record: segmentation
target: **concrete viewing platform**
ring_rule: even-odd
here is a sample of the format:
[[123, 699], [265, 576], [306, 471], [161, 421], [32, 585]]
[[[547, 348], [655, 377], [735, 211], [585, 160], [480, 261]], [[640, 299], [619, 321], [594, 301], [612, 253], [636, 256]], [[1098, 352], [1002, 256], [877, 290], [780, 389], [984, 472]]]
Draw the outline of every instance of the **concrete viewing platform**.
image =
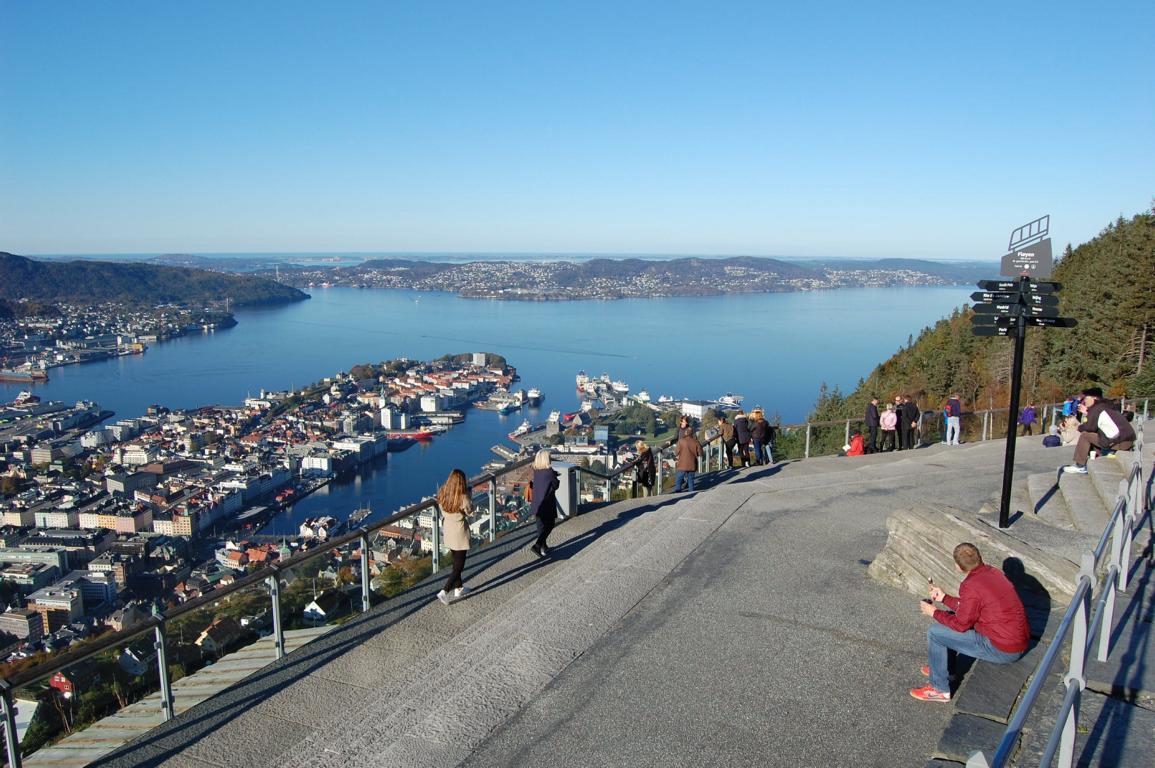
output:
[[[824, 458], [710, 475], [699, 492], [615, 503], [562, 523], [552, 535], [553, 557], [540, 561], [526, 550], [533, 537], [528, 527], [470, 555], [465, 581], [476, 593], [448, 607], [434, 600], [442, 579], [436, 577], [317, 638], [90, 765], [199, 767], [454, 766], [901, 766], [950, 765], [963, 749], [993, 751], [1006, 720], [961, 710], [977, 700], [980, 686], [965, 681], [951, 704], [928, 704], [911, 699], [907, 689], [924, 683], [917, 668], [926, 661], [925, 619], [915, 594], [867, 575], [888, 542], [888, 519], [901, 510], [934, 510], [990, 532], [991, 547], [1015, 547], [1008, 537], [1021, 536], [1021, 545], [1054, 556], [1052, 606], [1038, 605], [1042, 638], [1067, 605], [1059, 594], [1066, 553], [1083, 547], [1090, 533], [1046, 524], [1037, 510], [1025, 510], [1019, 531], [997, 532], [980, 511], [1000, 490], [1003, 443], [989, 442], [852, 458]], [[1096, 672], [1101, 682], [1081, 737], [1091, 765], [1137, 765], [1151, 753], [1130, 753], [1153, 729], [1150, 566], [1139, 560], [1131, 592], [1118, 600], [1116, 633], [1126, 633], [1117, 657]], [[1036, 439], [1021, 440], [1018, 451], [1019, 507], [1032, 505], [1027, 476], [1050, 473], [1070, 458], [1070, 448], [1043, 449]], [[971, 674], [1012, 704], [1024, 679], [998, 678], [977, 665]], [[1046, 702], [1024, 735], [1023, 754], [1033, 754], [1058, 702]]]

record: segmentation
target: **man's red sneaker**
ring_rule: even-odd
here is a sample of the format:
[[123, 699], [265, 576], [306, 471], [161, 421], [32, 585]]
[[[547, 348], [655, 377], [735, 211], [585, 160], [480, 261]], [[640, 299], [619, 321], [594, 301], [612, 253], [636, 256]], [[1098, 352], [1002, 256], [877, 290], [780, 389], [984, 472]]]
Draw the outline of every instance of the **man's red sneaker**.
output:
[[920, 688], [914, 688], [910, 690], [910, 695], [915, 698], [923, 701], [938, 702], [950, 702], [950, 694], [939, 691], [929, 684]]
[[929, 666], [924, 664], [920, 667], [920, 671], [921, 675], [925, 677], [929, 677], [930, 673]]

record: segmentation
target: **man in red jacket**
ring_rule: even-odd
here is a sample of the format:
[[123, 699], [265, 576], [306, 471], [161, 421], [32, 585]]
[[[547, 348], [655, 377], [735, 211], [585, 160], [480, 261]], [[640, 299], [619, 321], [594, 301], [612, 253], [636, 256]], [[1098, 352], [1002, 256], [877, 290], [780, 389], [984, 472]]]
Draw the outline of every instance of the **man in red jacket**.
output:
[[[922, 674], [930, 676], [930, 684], [909, 690], [912, 696], [923, 701], [946, 702], [950, 700], [948, 654], [950, 650], [993, 663], [1004, 664], [1016, 661], [1026, 652], [1029, 642], [1029, 627], [1023, 605], [1012, 584], [1002, 572], [984, 563], [976, 546], [970, 543], [960, 543], [953, 551], [956, 568], [965, 574], [957, 597], [951, 596], [932, 584], [929, 593], [931, 598], [920, 603], [922, 612], [935, 620], [927, 632], [928, 650], [928, 665], [922, 667]], [[934, 602], [942, 603], [949, 610], [935, 609]]]

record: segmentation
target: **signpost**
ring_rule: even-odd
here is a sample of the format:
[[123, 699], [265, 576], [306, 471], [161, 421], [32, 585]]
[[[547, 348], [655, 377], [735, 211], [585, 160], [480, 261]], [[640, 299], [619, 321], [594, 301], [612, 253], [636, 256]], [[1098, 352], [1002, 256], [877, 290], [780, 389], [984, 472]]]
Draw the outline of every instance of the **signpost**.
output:
[[1001, 274], [1016, 279], [982, 280], [977, 285], [981, 290], [970, 295], [973, 301], [972, 332], [977, 337], [1011, 337], [1015, 339], [1005, 458], [999, 517], [999, 528], [1009, 527], [1009, 508], [1012, 482], [1026, 332], [1027, 326], [1042, 327], [1071, 328], [1077, 324], [1075, 318], [1059, 317], [1057, 292], [1062, 288], [1059, 283], [1040, 280], [1051, 276], [1052, 261], [1048, 214], [1012, 231], [1008, 248], [1010, 252], [1002, 257]]

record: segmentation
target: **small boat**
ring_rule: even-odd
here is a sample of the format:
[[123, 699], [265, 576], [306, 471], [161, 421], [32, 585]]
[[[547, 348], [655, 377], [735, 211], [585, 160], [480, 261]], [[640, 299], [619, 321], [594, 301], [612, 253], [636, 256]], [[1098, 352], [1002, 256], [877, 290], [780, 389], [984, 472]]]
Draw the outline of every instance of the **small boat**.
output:
[[530, 388], [527, 393], [527, 401], [530, 406], [533, 407], [540, 405], [542, 398], [542, 392], [537, 388]]
[[348, 522], [350, 526], [358, 525], [372, 513], [371, 507], [366, 506], [355, 510], [351, 513], [348, 519]]
[[532, 431], [533, 429], [528, 419], [526, 418], [518, 428], [509, 433], [509, 439], [514, 440]]

